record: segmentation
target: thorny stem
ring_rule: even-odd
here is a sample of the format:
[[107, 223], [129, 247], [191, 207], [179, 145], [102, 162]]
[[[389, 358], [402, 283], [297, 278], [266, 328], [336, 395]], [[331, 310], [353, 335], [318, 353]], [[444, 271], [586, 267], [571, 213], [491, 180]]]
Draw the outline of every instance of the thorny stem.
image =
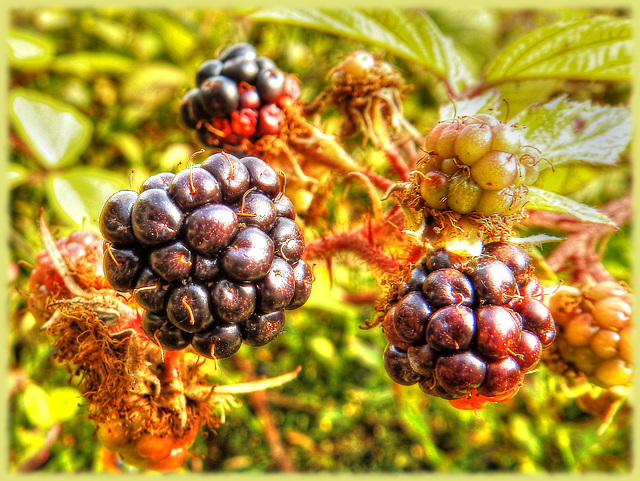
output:
[[399, 221], [393, 215], [375, 225], [366, 224], [355, 229], [325, 236], [310, 242], [307, 244], [304, 255], [306, 259], [321, 258], [329, 258], [338, 252], [343, 251], [349, 251], [355, 253], [365, 261], [369, 266], [380, 270], [384, 272], [389, 272], [395, 270], [400, 266], [400, 262], [392, 257], [384, 253], [372, 242], [382, 230], [387, 229], [395, 224], [394, 220]]

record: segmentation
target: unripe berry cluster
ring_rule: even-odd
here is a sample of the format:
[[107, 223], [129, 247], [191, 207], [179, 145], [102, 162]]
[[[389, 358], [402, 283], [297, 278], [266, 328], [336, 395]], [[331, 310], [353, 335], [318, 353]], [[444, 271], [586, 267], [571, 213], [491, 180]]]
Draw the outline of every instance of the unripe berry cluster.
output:
[[[73, 231], [66, 237], [62, 237], [56, 241], [56, 247], [65, 262], [73, 274], [73, 279], [81, 289], [93, 288], [100, 289], [108, 287], [103, 271], [102, 239], [95, 233], [91, 231]], [[52, 299], [68, 298], [74, 296], [67, 288], [63, 279], [47, 249], [43, 249], [35, 258], [35, 267], [31, 272], [28, 280], [30, 293], [28, 301], [30, 311], [33, 313], [38, 323], [44, 323], [51, 313], [47, 309], [48, 302]]]
[[300, 90], [296, 79], [278, 69], [274, 62], [266, 57], [257, 56], [255, 48], [247, 43], [237, 43], [224, 50], [217, 58], [207, 60], [200, 65], [196, 73], [195, 80], [197, 87], [190, 90], [183, 96], [181, 104], [181, 117], [186, 126], [197, 131], [199, 139], [204, 145], [234, 151], [240, 148], [245, 141], [253, 142], [265, 135], [276, 135], [280, 132], [285, 119], [284, 107], [290, 103], [299, 100]]
[[617, 386], [631, 386], [633, 358], [632, 294], [624, 287], [613, 280], [587, 285], [580, 288], [569, 286], [561, 286], [547, 301], [558, 327], [558, 339], [553, 348], [569, 366], [586, 375], [591, 382], [605, 388]]
[[403, 385], [418, 384], [425, 393], [450, 400], [456, 400], [455, 407], [477, 409], [489, 402], [503, 401], [515, 395], [522, 384], [524, 374], [533, 370], [540, 360], [542, 350], [549, 346], [555, 337], [554, 319], [542, 301], [542, 287], [533, 273], [530, 257], [518, 247], [507, 243], [496, 242], [485, 245], [481, 256], [463, 258], [443, 248], [432, 251], [413, 268], [399, 285], [394, 286], [396, 299], [384, 314], [383, 330], [389, 342], [384, 354], [384, 365], [392, 380]]
[[421, 197], [425, 205], [432, 209], [454, 211], [461, 214], [476, 212], [485, 216], [496, 214], [509, 215], [516, 213], [524, 206], [529, 186], [538, 179], [540, 155], [538, 150], [526, 144], [520, 128], [503, 123], [488, 114], [478, 114], [449, 121], [439, 122], [428, 134], [425, 145], [426, 157], [420, 161], [418, 168], [422, 175], [416, 177]]
[[130, 423], [122, 419], [112, 419], [97, 425], [97, 437], [100, 443], [110, 450], [119, 454], [126, 463], [130, 465], [161, 472], [168, 472], [177, 470], [185, 461], [188, 449], [193, 443], [199, 431], [199, 426], [194, 426], [180, 438], [170, 434], [163, 436], [145, 433], [132, 437]]
[[283, 329], [286, 309], [294, 309], [304, 305], [310, 294], [312, 275], [311, 268], [301, 257], [305, 248], [304, 236], [296, 221], [292, 203], [281, 190], [280, 179], [272, 168], [257, 157], [238, 158], [223, 152], [210, 155], [202, 164], [188, 167], [176, 174], [166, 172], [153, 175], [143, 182], [139, 191], [123, 190], [116, 193], [106, 202], [100, 217], [100, 227], [105, 240], [104, 269], [107, 279], [114, 289], [131, 292], [145, 312], [142, 318], [142, 328], [151, 340], [168, 350], [180, 350], [191, 345], [196, 352], [208, 358], [225, 358], [234, 354], [244, 342], [252, 346], [261, 346], [273, 340]]

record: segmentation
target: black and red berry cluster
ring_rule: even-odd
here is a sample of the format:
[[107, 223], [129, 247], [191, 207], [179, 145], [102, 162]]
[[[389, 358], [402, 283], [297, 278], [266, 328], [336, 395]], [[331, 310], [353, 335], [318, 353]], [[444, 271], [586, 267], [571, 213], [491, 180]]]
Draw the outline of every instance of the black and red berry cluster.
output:
[[298, 99], [300, 95], [300, 89], [296, 79], [278, 69], [274, 62], [266, 57], [258, 56], [254, 47], [247, 43], [237, 43], [222, 51], [217, 58], [207, 60], [200, 65], [196, 73], [195, 79], [197, 87], [190, 90], [183, 96], [181, 104], [181, 117], [186, 126], [197, 131], [200, 141], [207, 146], [220, 148], [233, 151], [242, 146], [245, 141], [253, 142], [264, 135], [276, 135], [280, 132], [285, 116], [283, 109], [287, 104]]
[[269, 165], [257, 157], [240, 158], [221, 152], [210, 156], [200, 164], [188, 167], [176, 174], [165, 172], [152, 175], [143, 182], [138, 192], [129, 189], [116, 192], [105, 204], [100, 217], [100, 229], [105, 240], [104, 266], [105, 276], [115, 290], [130, 292], [144, 310], [142, 328], [149, 338], [167, 350], [179, 350], [191, 345], [196, 352], [209, 358], [226, 358], [235, 353], [243, 342], [251, 346], [261, 346], [273, 340], [283, 329], [286, 309], [294, 309], [303, 305], [309, 297], [313, 275], [310, 267], [301, 257], [305, 248], [304, 236], [296, 221], [292, 202], [282, 191], [279, 177]]
[[533, 369], [540, 360], [542, 350], [551, 344], [555, 336], [555, 323], [549, 311], [542, 301], [542, 287], [535, 276], [529, 255], [513, 244], [496, 242], [485, 245], [479, 257], [463, 258], [445, 249], [434, 250], [412, 269], [397, 288], [396, 300], [384, 315], [383, 330], [389, 342], [384, 354], [384, 365], [392, 380], [403, 385], [418, 384], [425, 393], [450, 400], [475, 398], [472, 405], [479, 408], [483, 402], [504, 400], [515, 394], [521, 385], [525, 374]]

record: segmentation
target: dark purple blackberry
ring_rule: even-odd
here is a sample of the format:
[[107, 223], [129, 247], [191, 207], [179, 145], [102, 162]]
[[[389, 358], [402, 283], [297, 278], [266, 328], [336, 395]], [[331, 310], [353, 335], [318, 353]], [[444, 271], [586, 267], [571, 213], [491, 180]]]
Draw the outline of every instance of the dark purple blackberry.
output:
[[166, 316], [154, 314], [150, 312], [145, 311], [142, 317], [141, 324], [141, 328], [150, 340], [164, 349], [172, 351], [181, 350], [189, 346], [194, 334], [182, 330], [173, 325]]
[[186, 217], [184, 233], [187, 244], [196, 252], [205, 256], [210, 256], [214, 255], [229, 245], [235, 237], [239, 230], [238, 218], [231, 208], [222, 204], [208, 204], [193, 211]]
[[184, 243], [177, 241], [152, 250], [149, 255], [149, 264], [155, 273], [157, 273], [164, 281], [171, 282], [177, 281], [189, 277], [193, 267], [192, 252]]
[[236, 156], [225, 153], [216, 153], [207, 158], [202, 164], [203, 168], [212, 173], [218, 182], [221, 188], [224, 202], [228, 204], [241, 198], [249, 189], [251, 180], [249, 172]]
[[189, 210], [208, 203], [217, 203], [221, 202], [222, 198], [220, 186], [214, 177], [206, 169], [189, 167], [179, 172], [173, 178], [169, 187], [169, 194], [174, 202], [175, 202], [185, 211]]
[[260, 71], [255, 80], [256, 88], [264, 104], [265, 103], [275, 103], [284, 86], [285, 80], [285, 74], [281, 71], [277, 69], [265, 69]]
[[275, 222], [269, 234], [274, 244], [274, 249], [276, 254], [291, 263], [298, 261], [301, 257], [305, 248], [304, 236], [299, 226], [292, 220], [286, 217], [278, 217]]
[[248, 191], [241, 201], [236, 203], [233, 207], [233, 211], [235, 212], [239, 222], [252, 226], [257, 227], [266, 232], [272, 228], [277, 216], [276, 207], [269, 197], [261, 193], [253, 191]]
[[284, 311], [280, 310], [260, 315], [253, 315], [241, 324], [243, 335], [243, 340], [248, 346], [257, 347], [265, 345], [275, 339], [283, 330], [285, 323], [285, 316]]
[[250, 84], [254, 82], [260, 70], [256, 60], [244, 57], [237, 57], [224, 62], [220, 75], [227, 77], [238, 83], [244, 82]]
[[268, 235], [259, 229], [250, 226], [245, 228], [238, 233], [233, 241], [223, 253], [221, 259], [221, 264], [225, 272], [231, 277], [236, 280], [244, 282], [254, 282], [260, 280], [266, 275], [270, 268], [274, 257], [274, 243]]
[[211, 359], [222, 359], [230, 357], [240, 349], [242, 342], [242, 332], [239, 324], [235, 323], [223, 323], [221, 322], [214, 325], [209, 329], [196, 333], [191, 341], [191, 345], [198, 354]]
[[286, 309], [291, 310], [296, 309], [306, 303], [311, 293], [311, 289], [314, 278], [312, 269], [305, 260], [300, 260], [292, 265], [294, 278], [294, 294], [289, 304]]
[[414, 371], [412, 369], [406, 352], [399, 350], [394, 345], [388, 344], [384, 352], [384, 367], [391, 379], [395, 382], [402, 385], [413, 385], [420, 381], [422, 376]]
[[133, 296], [141, 307], [150, 312], [155, 313], [160, 313], [166, 310], [166, 301], [169, 285], [162, 282], [160, 276], [148, 267], [144, 267], [138, 276], [135, 287], [132, 292]]
[[427, 276], [422, 286], [422, 290], [425, 298], [430, 305], [436, 309], [449, 305], [457, 305], [472, 306], [474, 298], [474, 292], [472, 284], [468, 278], [461, 272], [452, 268], [438, 270], [431, 273]]
[[467, 268], [468, 276], [472, 283], [477, 297], [482, 303], [496, 305], [503, 305], [512, 300], [516, 292], [516, 280], [513, 271], [504, 263], [496, 259], [485, 256], [473, 259], [468, 263]]
[[460, 351], [453, 354], [440, 356], [436, 364], [435, 375], [438, 384], [449, 393], [462, 394], [482, 385], [486, 375], [487, 367], [484, 361], [470, 351]]
[[426, 326], [432, 311], [422, 295], [418, 292], [411, 292], [399, 300], [396, 306], [395, 315], [393, 326], [399, 338], [405, 342], [414, 345], [424, 344], [426, 337]]
[[223, 50], [218, 56], [218, 60], [224, 63], [225, 61], [240, 57], [242, 58], [255, 59], [257, 56], [255, 48], [250, 44], [245, 42], [241, 42], [232, 45]]
[[104, 272], [108, 282], [114, 289], [122, 291], [128, 291], [134, 288], [136, 277], [142, 266], [142, 262], [140, 257], [135, 250], [127, 249], [122, 249], [114, 247], [106, 243], [104, 257]]
[[295, 293], [296, 283], [293, 269], [289, 263], [279, 257], [274, 257], [273, 261], [269, 270], [263, 279], [257, 285], [257, 289], [259, 296], [259, 303], [260, 309], [264, 312], [268, 312], [283, 309], [289, 305]]
[[168, 192], [170, 184], [175, 174], [168, 172], [162, 172], [150, 176], [140, 185], [139, 193], [152, 189], [160, 189]]
[[256, 307], [256, 287], [252, 284], [243, 284], [230, 281], [225, 279], [221, 279], [213, 283], [211, 290], [211, 299], [217, 316], [225, 322], [240, 322], [246, 320], [254, 311]]
[[149, 189], [140, 193], [132, 208], [132, 222], [133, 232], [138, 241], [144, 245], [150, 246], [159, 245], [176, 239], [182, 226], [183, 220], [183, 213], [180, 209], [170, 198], [166, 191], [159, 189]]
[[230, 79], [221, 75], [208, 78], [204, 80], [200, 88], [200, 95], [201, 103], [205, 111], [212, 117], [223, 118], [228, 116], [239, 107], [239, 96], [237, 83]]
[[181, 349], [189, 345], [202, 356], [223, 358], [232, 355], [243, 341], [252, 346], [261, 346], [273, 340], [284, 328], [284, 311], [304, 306], [310, 295], [313, 276], [311, 267], [300, 258], [304, 250], [304, 236], [295, 222], [295, 213], [281, 190], [278, 177], [271, 167], [256, 157], [239, 159], [226, 153], [212, 154], [201, 164], [194, 164], [176, 174], [168, 173], [156, 174], [144, 181], [139, 193], [131, 190], [117, 192], [106, 203], [99, 222], [107, 237], [104, 243], [104, 268], [107, 280], [115, 290], [129, 291], [145, 311], [143, 330], [153, 341], [168, 349]]
[[[496, 242], [489, 244], [478, 257], [456, 255], [442, 248], [431, 251], [389, 288], [387, 306], [382, 319], [382, 330], [391, 346], [385, 350], [384, 363], [389, 376], [397, 383], [407, 385], [417, 382], [424, 393], [452, 401], [454, 407], [462, 409], [477, 409], [488, 402], [502, 402], [514, 396], [522, 384], [524, 374], [534, 370], [540, 359], [542, 350], [550, 344], [555, 334], [555, 324], [547, 307], [537, 298], [541, 287], [533, 272], [529, 256], [518, 247]], [[534, 297], [521, 297], [527, 290], [536, 292]]]
[[[208, 78], [213, 77], [220, 75], [223, 66], [223, 62], [217, 59], [208, 59], [201, 64], [198, 68], [196, 72], [195, 80], [198, 87]], [[197, 88], [193, 90], [200, 91]]]
[[186, 127], [197, 131], [199, 140], [207, 146], [219, 148], [232, 152], [244, 153], [246, 142], [253, 143], [266, 135], [279, 135], [286, 116], [283, 107], [298, 100], [300, 96], [300, 89], [297, 80], [279, 70], [273, 61], [265, 57], [258, 57], [254, 47], [247, 43], [238, 43], [228, 47], [215, 59], [206, 60], [198, 67], [195, 77], [196, 86], [183, 95], [180, 106], [180, 114]]
[[468, 307], [455, 305], [457, 306], [447, 306], [440, 309], [433, 313], [429, 319], [426, 334], [427, 343], [434, 349], [443, 351], [452, 350], [466, 349], [470, 347], [475, 331], [475, 317], [472, 310]]

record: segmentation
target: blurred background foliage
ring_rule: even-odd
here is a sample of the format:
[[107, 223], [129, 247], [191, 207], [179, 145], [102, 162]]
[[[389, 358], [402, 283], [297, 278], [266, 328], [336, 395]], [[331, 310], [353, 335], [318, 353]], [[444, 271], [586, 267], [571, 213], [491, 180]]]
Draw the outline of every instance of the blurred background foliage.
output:
[[[445, 94], [427, 71], [370, 45], [305, 28], [250, 20], [251, 10], [69, 9], [12, 9], [8, 34], [10, 69], [10, 157], [9, 161], [10, 219], [9, 441], [11, 470], [55, 473], [110, 472], [117, 468], [92, 437], [93, 429], [69, 374], [51, 359], [52, 350], [25, 307], [29, 267], [43, 246], [36, 222], [41, 207], [54, 236], [61, 237], [79, 228], [95, 229], [102, 202], [114, 191], [128, 186], [132, 169], [134, 186], [154, 172], [172, 170], [200, 148], [196, 138], [181, 125], [178, 113], [180, 98], [191, 86], [198, 65], [232, 43], [247, 40], [284, 70], [300, 78], [303, 100], [310, 101], [322, 91], [327, 73], [345, 54], [360, 48], [383, 54], [414, 87], [405, 100], [405, 116], [423, 133], [437, 120], [437, 105], [448, 102]], [[218, 383], [239, 382], [262, 375], [275, 376], [303, 366], [296, 380], [266, 393], [266, 415], [251, 398], [226, 413], [226, 424], [196, 441], [182, 470], [260, 473], [288, 467], [298, 471], [391, 472], [629, 472], [631, 465], [631, 414], [624, 408], [602, 435], [595, 434], [602, 420], [581, 411], [563, 381], [542, 366], [513, 400], [487, 407], [478, 413], [457, 410], [441, 399], [426, 397], [416, 385], [405, 389], [392, 383], [382, 367], [383, 333], [361, 329], [373, 313], [372, 302], [379, 290], [363, 263], [345, 255], [333, 260], [331, 278], [326, 265], [318, 265], [312, 297], [302, 310], [288, 312], [286, 333], [260, 350], [243, 347], [234, 360], [223, 360], [211, 380]], [[498, 11], [474, 8], [428, 12], [437, 24], [479, 72], [503, 46], [537, 27], [593, 11], [563, 9]], [[543, 186], [597, 207], [630, 191], [630, 162], [627, 156], [616, 168], [564, 166], [542, 177]], [[500, 93], [510, 101], [511, 112], [564, 91], [573, 99], [615, 104], [626, 101], [631, 90], [627, 83], [589, 83], [544, 79], [503, 86]], [[364, 189], [338, 181], [329, 209], [333, 226], [339, 228], [358, 220], [367, 201]], [[608, 241], [604, 263], [618, 279], [630, 282], [630, 228], [625, 227]], [[336, 133], [340, 123], [331, 109], [321, 119], [323, 130]], [[384, 173], [384, 156], [365, 151], [362, 156]], [[53, 138], [51, 124], [63, 122], [65, 135]], [[347, 146], [358, 153], [362, 148], [357, 139]], [[624, 18], [627, 11], [604, 11]], [[265, 422], [273, 423], [272, 433], [266, 433]], [[34, 131], [43, 143], [33, 145]]]

